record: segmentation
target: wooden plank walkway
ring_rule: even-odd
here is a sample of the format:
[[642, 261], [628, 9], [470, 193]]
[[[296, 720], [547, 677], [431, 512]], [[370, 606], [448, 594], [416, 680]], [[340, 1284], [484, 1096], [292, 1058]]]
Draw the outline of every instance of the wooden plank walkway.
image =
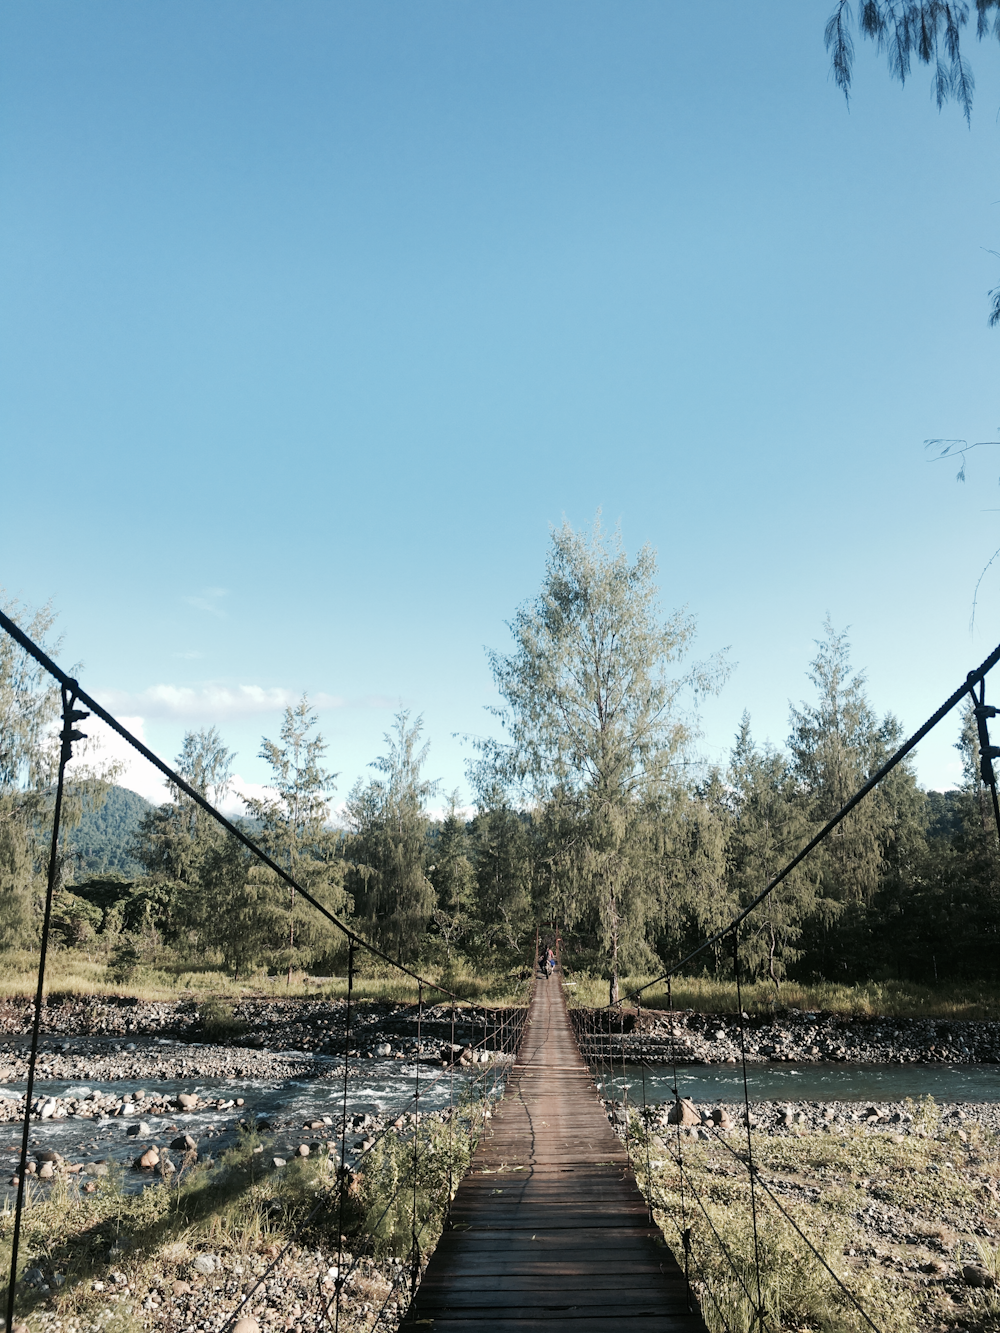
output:
[[574, 1037], [558, 977], [536, 979], [524, 1038], [502, 1099], [458, 1189], [444, 1231], [401, 1329], [426, 1333], [482, 1333], [486, 1327], [505, 1333], [588, 1333], [706, 1333], [701, 1315], [689, 1310], [684, 1277], [653, 1223], [630, 1169], [626, 1151], [610, 1127]]

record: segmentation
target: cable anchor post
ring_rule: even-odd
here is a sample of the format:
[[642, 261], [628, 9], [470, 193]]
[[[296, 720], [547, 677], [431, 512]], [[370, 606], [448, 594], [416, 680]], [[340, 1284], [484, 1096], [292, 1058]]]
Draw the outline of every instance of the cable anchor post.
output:
[[24, 1205], [30, 1130], [30, 1122], [40, 1031], [41, 1012], [44, 1002], [44, 984], [54, 891], [59, 870], [58, 852], [66, 767], [72, 758], [72, 747], [75, 742], [86, 739], [86, 734], [76, 729], [76, 724], [89, 717], [89, 713], [74, 708], [78, 688], [74, 681], [61, 687], [63, 725], [60, 734], [60, 752], [52, 821], [46, 893], [40, 943], [38, 970], [27, 1078], [22, 1138], [17, 1177], [17, 1188], [7, 1297], [6, 1324], [7, 1333], [13, 1333], [19, 1246]]
[[997, 780], [993, 760], [1000, 758], [1000, 747], [991, 744], [987, 722], [998, 715], [997, 707], [985, 703], [985, 677], [980, 682], [978, 700], [972, 684], [969, 691], [972, 698], [980, 752], [980, 775], [983, 783], [990, 791], [998, 840], [1000, 840], [1000, 798], [998, 798]]

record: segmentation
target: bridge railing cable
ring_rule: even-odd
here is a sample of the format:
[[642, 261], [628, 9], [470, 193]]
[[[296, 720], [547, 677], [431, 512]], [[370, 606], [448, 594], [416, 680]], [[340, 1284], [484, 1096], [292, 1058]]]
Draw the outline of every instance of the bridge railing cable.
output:
[[[246, 1292], [219, 1330], [228, 1333], [298, 1240], [309, 1231], [336, 1228], [336, 1263], [332, 1297], [323, 1291], [323, 1278], [317, 1279], [322, 1317], [339, 1333], [348, 1288], [363, 1261], [378, 1254], [377, 1232], [405, 1195], [408, 1203], [408, 1263], [394, 1272], [379, 1318], [399, 1291], [399, 1274], [405, 1272], [408, 1298], [414, 1293], [427, 1258], [429, 1229], [440, 1219], [456, 1189], [456, 1165], [467, 1157], [489, 1114], [489, 1103], [502, 1093], [508, 1065], [520, 1042], [526, 1014], [526, 994], [500, 1003], [498, 1011], [484, 1013], [480, 1032], [458, 1047], [455, 1040], [461, 996], [396, 959], [330, 910], [242, 827], [219, 811], [205, 795], [161, 759], [96, 701], [8, 616], [0, 610], [0, 627], [60, 685], [62, 723], [35, 996], [6, 1300], [7, 1333], [14, 1329], [23, 1216], [27, 1203], [28, 1159], [33, 1097], [38, 1060], [53, 902], [59, 868], [63, 794], [74, 743], [86, 738], [77, 728], [90, 714], [101, 719], [233, 839], [340, 932], [347, 947], [347, 982], [343, 1013], [343, 1069], [339, 1072], [340, 1118], [330, 1150], [335, 1167], [332, 1184], [321, 1187], [311, 1208], [293, 1227], [291, 1237]], [[383, 1108], [384, 1125], [352, 1154], [348, 1148], [352, 1078], [361, 1071], [354, 1045], [359, 1026], [358, 958], [363, 953], [416, 987], [412, 1088], [402, 1100]], [[359, 1224], [351, 1192], [383, 1149], [407, 1164], [395, 1186]], [[444, 1001], [433, 1010], [436, 1032], [443, 1008], [450, 1038], [440, 1071], [431, 1076], [427, 1066], [428, 992]], [[436, 1175], [435, 1126], [440, 1122], [447, 1141], [446, 1167]], [[447, 1089], [446, 1105], [432, 1109], [431, 1096]], [[164, 1173], [164, 1187], [181, 1189], [181, 1171], [172, 1186]], [[409, 1079], [404, 1061], [394, 1078]]]
[[[579, 1010], [572, 1012], [583, 1050], [633, 1158], [645, 1152], [636, 1174], [643, 1180], [649, 1208], [667, 1212], [677, 1232], [690, 1293], [692, 1262], [700, 1270], [699, 1290], [709, 1296], [722, 1327], [730, 1329], [704, 1265], [695, 1260], [689, 1198], [706, 1220], [727, 1268], [733, 1274], [752, 1311], [748, 1329], [779, 1329], [765, 1293], [759, 1190], [769, 1204], [792, 1227], [813, 1260], [821, 1266], [843, 1300], [868, 1329], [881, 1333], [878, 1324], [761, 1174], [756, 1161], [748, 1073], [740, 946], [741, 929], [793, 873], [957, 705], [967, 698], [971, 703], [978, 731], [981, 781], [990, 793], [997, 837], [1000, 844], [1000, 802], [993, 760], [1000, 758], [1000, 747], [991, 745], [988, 724], [1000, 711], [985, 701], [986, 676], [1000, 661], [999, 645], [903, 744], [877, 770], [727, 924], [702, 940], [669, 968], [615, 1002], [581, 1016]], [[682, 1095], [681, 1062], [677, 1059], [673, 980], [708, 950], [727, 944], [731, 950], [738, 1016], [745, 1152], [739, 1153], [726, 1141], [719, 1125], [700, 1123], [689, 1131], [722, 1143], [729, 1155], [745, 1171], [748, 1185], [751, 1281], [719, 1231], [684, 1156], [685, 1108], [693, 1105]], [[657, 1182], [651, 1156], [651, 1111], [646, 1100], [646, 1053], [643, 1025], [642, 996], [665, 982], [673, 1104], [668, 1120], [676, 1132], [669, 1156], [677, 1172], [677, 1213]], [[626, 1064], [625, 1005], [634, 1001], [642, 1107], [636, 1118], [642, 1133], [633, 1130]], [[615, 1079], [614, 1025], [618, 1030], [621, 1076]]]

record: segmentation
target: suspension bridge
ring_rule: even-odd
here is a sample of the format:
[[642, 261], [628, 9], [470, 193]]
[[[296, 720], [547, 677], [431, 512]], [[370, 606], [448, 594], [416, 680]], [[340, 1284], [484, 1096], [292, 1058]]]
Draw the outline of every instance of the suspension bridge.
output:
[[613, 1131], [571, 1028], [561, 986], [555, 977], [535, 980], [523, 1040], [490, 1129], [481, 1140], [467, 1176], [458, 1187], [443, 1234], [429, 1262], [403, 1328], [465, 1333], [489, 1328], [504, 1331], [592, 1329], [607, 1333], [667, 1333], [705, 1329], [682, 1272], [667, 1246], [636, 1183], [625, 1147]]
[[[650, 1126], [644, 1105], [622, 1115], [623, 1137], [616, 1135], [572, 1029], [560, 980], [535, 975], [525, 1008], [501, 1011], [472, 1042], [455, 1042], [462, 1033], [462, 998], [393, 959], [328, 910], [277, 861], [97, 703], [2, 611], [0, 629], [59, 686], [62, 704], [58, 773], [51, 810], [51, 838], [6, 1294], [7, 1331], [14, 1333], [18, 1302], [28, 1300], [19, 1252], [27, 1195], [30, 1132], [53, 898], [59, 861], [60, 820], [66, 769], [85, 717], [95, 713], [247, 851], [340, 931], [348, 947], [348, 978], [342, 1030], [342, 1099], [334, 1177], [263, 1274], [246, 1280], [211, 1323], [212, 1333], [233, 1333], [299, 1237], [330, 1234], [335, 1261], [332, 1296], [320, 1286], [312, 1327], [368, 1333], [399, 1327], [409, 1333], [468, 1333], [488, 1327], [515, 1333], [542, 1329], [645, 1333], [711, 1329], [734, 1333], [781, 1333], [781, 1313], [765, 1300], [758, 1211], [765, 1201], [801, 1238], [803, 1259], [823, 1270], [844, 1328], [881, 1330], [756, 1166], [744, 1060], [744, 1135], [738, 1145], [714, 1134], [735, 1169], [745, 1172], [750, 1260], [735, 1255], [720, 1234], [687, 1167], [680, 1125], [666, 1154], [685, 1203], [668, 1245], [653, 1216], [668, 1211], [650, 1161]], [[352, 1039], [354, 961], [360, 950], [409, 981], [418, 995], [412, 1008], [417, 1056], [412, 1075], [398, 1076], [403, 1099], [359, 1156], [349, 1150]], [[999, 646], [730, 922], [628, 998], [638, 1010], [649, 987], [664, 984], [669, 1008], [672, 980], [707, 950], [731, 950], [740, 1009], [740, 929], [785, 879], [959, 702], [970, 699], [978, 726], [982, 775], [1000, 831], [1000, 804], [987, 723], [998, 711], [985, 701], [985, 677], [1000, 661]], [[351, 1306], [351, 1283], [366, 1253], [376, 1254], [380, 1227], [406, 1203], [409, 1263], [397, 1265], [380, 1308]], [[395, 1134], [401, 1166], [380, 1214], [350, 1235], [351, 1193], [390, 1136]], [[590, 1058], [600, 1064], [616, 1024], [623, 1032], [624, 1008], [615, 1003], [578, 1021]], [[479, 1116], [468, 1121], [479, 1141], [461, 1180], [451, 1170], [460, 1116], [468, 1108], [470, 1090], [478, 1093]], [[433, 1075], [421, 1063], [424, 1023], [448, 1027], [450, 1056]], [[727, 1281], [746, 1298], [742, 1314], [718, 1294], [706, 1250], [713, 1245], [731, 1271]], [[471, 1059], [457, 1078], [459, 1050]], [[432, 1169], [434, 1155], [449, 1162], [445, 1171]], [[704, 1218], [699, 1231], [691, 1222], [699, 1207]], [[441, 1087], [449, 1089], [448, 1106], [441, 1111]], [[434, 995], [433, 1021], [424, 1001]], [[676, 1065], [674, 1096], [681, 1105]]]

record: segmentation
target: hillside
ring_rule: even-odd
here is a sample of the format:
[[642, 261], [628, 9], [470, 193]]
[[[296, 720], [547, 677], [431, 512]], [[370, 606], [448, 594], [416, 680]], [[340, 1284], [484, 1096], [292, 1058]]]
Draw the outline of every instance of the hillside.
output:
[[141, 821], [146, 813], [154, 808], [147, 800], [127, 788], [113, 786], [101, 808], [86, 813], [78, 826], [67, 832], [67, 842], [79, 859], [78, 875], [82, 877], [116, 871], [129, 878], [142, 872], [141, 867], [130, 853]]

